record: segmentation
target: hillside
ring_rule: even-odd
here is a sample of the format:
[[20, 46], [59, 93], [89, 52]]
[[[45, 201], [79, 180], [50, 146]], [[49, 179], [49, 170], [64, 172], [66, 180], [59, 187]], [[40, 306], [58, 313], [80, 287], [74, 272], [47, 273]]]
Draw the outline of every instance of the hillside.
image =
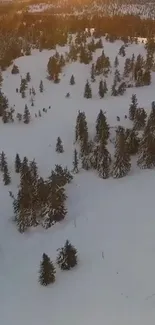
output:
[[[111, 69], [106, 79], [108, 91], [104, 98], [100, 99], [98, 92], [98, 87], [101, 76], [97, 76], [95, 82], [91, 83], [92, 93], [92, 99], [87, 99], [83, 97], [86, 80], [90, 80], [90, 74], [91, 66], [102, 53], [102, 49], [97, 49], [93, 54], [93, 60], [88, 64], [81, 64], [77, 61], [65, 65], [60, 76], [61, 81], [57, 85], [47, 78], [47, 64], [50, 57], [54, 54], [55, 50], [46, 51], [32, 50], [31, 55], [18, 58], [13, 63], [19, 67], [19, 74], [15, 75], [11, 74], [13, 64], [2, 73], [3, 79], [2, 90], [9, 100], [9, 105], [15, 109], [14, 117], [18, 113], [23, 114], [25, 105], [30, 109], [31, 119], [29, 125], [15, 119], [14, 123], [4, 123], [0, 119], [0, 150], [5, 152], [11, 177], [11, 185], [3, 186], [2, 172], [0, 179], [0, 288], [0, 312], [3, 325], [47, 325], [51, 324], [84, 325], [102, 324], [111, 325], [117, 324], [124, 325], [152, 325], [155, 318], [155, 283], [154, 279], [155, 267], [154, 251], [155, 247], [154, 191], [155, 177], [154, 170], [142, 170], [136, 165], [137, 155], [131, 158], [132, 167], [128, 175], [119, 179], [110, 178], [106, 179], [99, 178], [96, 171], [80, 169], [79, 173], [75, 175], [73, 181], [66, 186], [67, 199], [66, 204], [68, 212], [65, 219], [48, 229], [44, 229], [40, 226], [28, 229], [25, 233], [19, 233], [14, 220], [12, 202], [8, 191], [17, 192], [19, 183], [19, 175], [15, 173], [14, 166], [15, 156], [18, 152], [22, 160], [26, 156], [29, 161], [35, 159], [38, 165], [39, 173], [42, 177], [48, 177], [55, 164], [59, 164], [72, 170], [73, 152], [75, 147], [79, 150], [78, 144], [74, 144], [76, 119], [79, 110], [85, 112], [88, 125], [89, 138], [94, 140], [96, 119], [101, 108], [105, 113], [110, 129], [110, 140], [107, 146], [114, 160], [114, 141], [116, 128], [120, 125], [126, 128], [132, 128], [133, 122], [128, 119], [132, 93], [137, 95], [138, 107], [143, 107], [149, 116], [151, 109], [151, 104], [155, 99], [154, 91], [155, 87], [155, 72], [151, 73], [152, 81], [150, 86], [128, 88], [123, 96], [111, 97], [111, 89], [115, 70], [113, 63], [117, 54], [119, 58], [119, 69], [122, 77], [125, 59], [133, 54], [137, 57], [139, 53], [146, 59], [146, 51], [144, 47], [145, 40], [139, 39], [138, 44], [130, 44], [125, 48], [126, 53], [125, 57], [118, 55], [119, 49], [124, 44], [121, 40], [111, 43], [102, 38], [105, 54], [110, 57]], [[55, 262], [58, 248], [64, 245], [67, 238], [78, 249], [78, 265], [72, 270], [64, 272], [57, 269], [56, 282], [46, 288], [40, 286], [38, 282], [38, 275], [40, 260], [45, 251]], [[28, 71], [31, 77], [26, 93], [26, 98], [22, 98], [20, 93], [16, 91]], [[62, 140], [65, 153], [59, 154], [54, 151], [58, 135]], [[63, 54], [69, 50], [69, 45], [62, 47], [57, 46], [58, 53]], [[34, 106], [31, 106], [32, 96], [28, 93], [31, 87], [35, 88]], [[75, 78], [75, 85], [71, 87], [69, 83], [72, 73]], [[43, 93], [39, 92], [40, 79], [43, 81], [44, 89]], [[66, 98], [66, 93], [70, 93], [70, 97]], [[47, 113], [43, 112], [43, 108], [47, 109]], [[37, 116], [40, 109], [41, 117]]]

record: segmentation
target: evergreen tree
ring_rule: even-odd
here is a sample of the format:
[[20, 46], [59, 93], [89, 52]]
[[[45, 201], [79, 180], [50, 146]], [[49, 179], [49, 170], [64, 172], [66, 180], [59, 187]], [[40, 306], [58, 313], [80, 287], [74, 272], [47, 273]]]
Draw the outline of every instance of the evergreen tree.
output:
[[29, 72], [27, 72], [26, 77], [26, 81], [29, 82], [31, 81], [31, 77]]
[[79, 172], [78, 165], [78, 154], [76, 148], [74, 151], [73, 167], [73, 173], [78, 173]]
[[87, 146], [88, 140], [88, 128], [87, 123], [86, 116], [84, 112], [80, 112], [79, 110], [76, 122], [75, 133], [75, 141], [78, 141], [84, 145]]
[[61, 138], [59, 136], [57, 139], [56, 148], [56, 152], [61, 153], [65, 152], [64, 151]]
[[0, 70], [0, 89], [1, 89], [3, 81], [3, 78], [1, 68]]
[[92, 99], [92, 91], [89, 83], [87, 79], [87, 81], [85, 87], [84, 94], [84, 98], [90, 99], [91, 97]]
[[30, 113], [28, 108], [26, 104], [25, 107], [23, 116], [23, 120], [25, 124], [28, 124], [30, 121]]
[[130, 170], [131, 166], [130, 159], [130, 157], [127, 150], [127, 146], [125, 138], [125, 133], [123, 128], [119, 128], [119, 130], [117, 130], [116, 137], [116, 148], [114, 158], [113, 169], [112, 174], [114, 178], [120, 178], [126, 176]]
[[129, 154], [129, 155], [133, 155], [137, 154], [139, 147], [139, 145], [140, 141], [138, 137], [138, 133], [133, 129], [130, 130], [129, 128], [129, 132], [126, 139], [127, 146], [127, 150]]
[[96, 65], [92, 64], [91, 69], [91, 81], [94, 82], [95, 82], [96, 78], [95, 80], [95, 66]]
[[39, 89], [41, 93], [44, 91], [43, 81], [41, 80], [40, 82]]
[[138, 155], [137, 165], [142, 169], [146, 169], [147, 168], [149, 169], [155, 167], [155, 137], [154, 132], [151, 132], [151, 130], [145, 129], [140, 144]]
[[114, 81], [115, 85], [116, 84], [121, 81], [120, 71], [117, 69], [115, 70]]
[[120, 54], [123, 58], [126, 54], [125, 51], [125, 47], [126, 46], [122, 45], [119, 51], [119, 56]]
[[119, 85], [117, 93], [119, 93], [117, 94], [122, 96], [125, 92], [126, 90], [126, 84], [127, 83], [123, 82]]
[[103, 85], [104, 93], [105, 95], [108, 91], [106, 80], [105, 79]]
[[134, 129], [139, 130], [143, 129], [145, 127], [146, 119], [147, 115], [144, 109], [145, 108], [137, 108], [135, 112], [134, 121]]
[[6, 162], [6, 157], [4, 151], [2, 151], [0, 155], [0, 169], [3, 173], [4, 172], [4, 168], [7, 163]]
[[4, 112], [6, 111], [9, 106], [7, 97], [1, 92], [1, 89], [0, 92], [0, 116], [3, 116]]
[[103, 136], [107, 140], [109, 136], [109, 126], [107, 122], [106, 118], [102, 110], [101, 109], [97, 117], [96, 124], [96, 141], [100, 141]]
[[118, 57], [116, 55], [114, 63], [114, 67], [117, 68], [119, 64], [119, 62]]
[[21, 160], [19, 155], [17, 152], [15, 160], [15, 172], [18, 173], [20, 172], [21, 164]]
[[98, 173], [99, 177], [104, 178], [102, 179], [107, 179], [109, 177], [110, 173], [110, 169], [111, 157], [104, 143], [102, 144], [100, 144], [99, 149], [98, 161], [97, 168]]
[[136, 94], [133, 94], [131, 98], [131, 103], [129, 109], [129, 118], [132, 122], [134, 119], [135, 114], [138, 104], [138, 103], [137, 99]]
[[65, 246], [58, 250], [59, 252], [58, 256], [57, 257], [57, 263], [62, 270], [69, 270], [77, 265], [77, 251], [75, 247], [68, 241], [70, 240], [66, 240]]
[[50, 284], [55, 282], [55, 277], [56, 271], [53, 263], [48, 256], [44, 253], [42, 257], [42, 260], [40, 264], [39, 277], [39, 283], [42, 285], [46, 286]]
[[73, 74], [70, 79], [70, 85], [74, 85], [75, 83], [75, 79]]
[[103, 82], [104, 81], [100, 80], [99, 85], [99, 94], [100, 98], [103, 98], [104, 96], [104, 89]]
[[3, 173], [3, 181], [4, 185], [9, 185], [11, 182], [11, 178], [8, 170], [7, 161], [4, 166]]
[[19, 69], [17, 65], [14, 64], [11, 71], [12, 74], [18, 74], [19, 73]]
[[111, 96], [117, 96], [118, 94], [116, 87], [116, 83], [114, 82], [111, 89]]

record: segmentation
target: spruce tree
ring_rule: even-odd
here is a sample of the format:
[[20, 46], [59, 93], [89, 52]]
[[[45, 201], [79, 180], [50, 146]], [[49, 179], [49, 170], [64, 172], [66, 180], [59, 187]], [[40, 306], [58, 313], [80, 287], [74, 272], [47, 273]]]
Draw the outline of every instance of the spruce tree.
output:
[[31, 77], [29, 72], [27, 72], [26, 77], [26, 81], [29, 82], [31, 81]]
[[129, 155], [133, 155], [137, 154], [139, 147], [139, 145], [140, 141], [138, 137], [138, 132], [137, 134], [136, 130], [132, 129], [131, 130], [130, 129], [126, 139], [127, 146], [127, 150], [129, 154]]
[[138, 104], [138, 103], [137, 99], [136, 94], [133, 94], [131, 98], [131, 103], [129, 109], [129, 118], [132, 122], [134, 119], [135, 114]]
[[56, 152], [61, 153], [65, 152], [64, 151], [61, 138], [59, 136], [57, 139], [56, 148]]
[[3, 181], [4, 185], [9, 185], [11, 182], [11, 178], [8, 170], [7, 161], [4, 166], [3, 173]]
[[115, 96], [115, 98], [118, 94], [116, 87], [116, 85], [115, 80], [114, 82], [111, 89], [111, 96]]
[[104, 97], [104, 87], [103, 82], [104, 81], [100, 80], [99, 85], [99, 93], [98, 91], [100, 98], [102, 98]]
[[18, 74], [19, 73], [19, 69], [17, 65], [14, 64], [11, 71], [12, 74]]
[[0, 68], [0, 89], [2, 87], [3, 79], [2, 72]]
[[103, 132], [104, 132], [104, 136], [106, 140], [108, 139], [109, 135], [109, 126], [107, 122], [106, 116], [104, 114], [102, 110], [101, 109], [97, 117], [96, 124], [96, 141], [100, 141], [102, 136], [103, 136]]
[[108, 91], [106, 80], [105, 79], [103, 85], [104, 93], [105, 95]]
[[44, 91], [43, 81], [41, 80], [40, 82], [39, 89], [41, 93]]
[[70, 79], [70, 85], [74, 85], [75, 83], [75, 79], [73, 74]]
[[90, 99], [91, 97], [92, 99], [92, 91], [89, 83], [87, 79], [87, 81], [85, 87], [84, 94], [84, 98]]
[[18, 173], [20, 172], [21, 164], [21, 160], [19, 155], [17, 152], [15, 160], [15, 172]]
[[6, 161], [6, 157], [4, 151], [2, 151], [0, 155], [0, 169], [3, 173], [5, 165], [7, 164]]
[[39, 283], [44, 286], [46, 286], [50, 284], [55, 282], [55, 277], [56, 271], [53, 263], [50, 259], [47, 254], [44, 253], [42, 257], [42, 260], [40, 264], [39, 277]]
[[95, 80], [95, 67], [94, 62], [91, 67], [91, 82], [95, 82], [96, 78]]
[[78, 154], [76, 148], [74, 151], [73, 167], [73, 173], [78, 173], [79, 172], [78, 165]]
[[57, 257], [57, 263], [61, 269], [62, 270], [69, 270], [77, 265], [77, 251], [75, 247], [68, 241], [70, 240], [66, 240], [65, 246], [58, 250], [59, 252], [58, 256]]
[[145, 127], [146, 119], [147, 115], [144, 109], [145, 108], [137, 108], [135, 112], [134, 119], [134, 129], [136, 130], [140, 130], [144, 128]]
[[154, 132], [150, 131], [152, 130], [145, 129], [141, 140], [139, 148], [138, 155], [137, 165], [142, 169], [149, 169], [155, 167], [155, 137]]
[[119, 128], [116, 133], [116, 146], [114, 158], [113, 169], [112, 174], [114, 178], [120, 178], [126, 176], [129, 172], [131, 167], [130, 158], [129, 154], [127, 150], [127, 146], [125, 138], [125, 133], [123, 128]]
[[99, 149], [98, 158], [97, 169], [99, 177], [104, 178], [102, 179], [107, 179], [109, 177], [110, 173], [110, 169], [111, 157], [105, 145], [106, 144], [100, 144]]
[[117, 68], [119, 64], [118, 57], [116, 55], [114, 63], [114, 67]]
[[28, 108], [26, 104], [25, 107], [23, 117], [23, 121], [26, 125], [27, 124], [30, 122], [30, 113]]

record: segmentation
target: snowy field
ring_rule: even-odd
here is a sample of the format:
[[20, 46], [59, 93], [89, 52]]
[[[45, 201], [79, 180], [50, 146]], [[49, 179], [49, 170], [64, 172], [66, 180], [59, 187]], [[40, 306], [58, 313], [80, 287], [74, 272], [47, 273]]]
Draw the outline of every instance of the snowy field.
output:
[[[47, 79], [47, 67], [48, 59], [55, 51], [45, 51], [41, 52], [34, 50], [31, 56], [18, 58], [14, 63], [18, 65], [20, 71], [20, 75], [11, 75], [11, 66], [3, 74], [4, 80], [2, 90], [9, 99], [10, 106], [15, 106], [16, 112], [23, 112], [26, 103], [31, 111], [32, 121], [27, 125], [16, 121], [12, 124], [4, 124], [0, 120], [0, 151], [4, 150], [6, 154], [12, 181], [11, 185], [4, 187], [1, 176], [0, 183], [0, 285], [0, 310], [1, 324], [6, 325], [103, 325], [154, 325], [155, 315], [155, 233], [154, 200], [155, 175], [154, 171], [140, 170], [133, 159], [130, 175], [118, 180], [110, 178], [102, 181], [94, 172], [81, 171], [67, 187], [67, 203], [68, 213], [65, 220], [47, 230], [40, 228], [21, 234], [17, 231], [16, 226], [12, 221], [13, 215], [12, 202], [8, 192], [16, 190], [19, 183], [19, 177], [14, 171], [14, 163], [16, 152], [22, 157], [27, 156], [29, 160], [35, 158], [42, 176], [46, 178], [56, 163], [72, 168], [74, 144], [74, 129], [78, 110], [85, 111], [87, 119], [90, 137], [95, 135], [95, 121], [100, 109], [105, 110], [109, 125], [114, 127], [120, 124], [130, 128], [130, 119], [124, 119], [124, 115], [128, 113], [131, 95], [136, 92], [139, 107], [143, 107], [150, 113], [151, 103], [155, 98], [155, 73], [152, 73], [152, 84], [148, 87], [127, 89], [123, 97], [111, 97], [110, 90], [113, 80], [111, 74], [107, 79], [109, 93], [101, 100], [98, 95], [98, 85], [100, 76], [92, 86], [93, 99], [84, 99], [83, 95], [86, 78], [90, 79], [90, 65], [76, 63], [68, 64], [63, 70], [60, 84], [54, 84]], [[47, 253], [54, 262], [57, 253], [57, 249], [63, 245], [67, 238], [77, 247], [79, 259], [78, 266], [71, 271], [65, 272], [57, 270], [56, 282], [46, 288], [40, 286], [38, 282], [38, 273], [40, 261], [43, 253]], [[36, 88], [36, 93], [34, 107], [31, 107], [29, 94], [24, 100], [16, 90], [20, 83], [20, 76], [24, 76], [29, 71], [31, 75], [30, 86]], [[133, 44], [126, 48], [126, 57], [119, 57], [120, 65], [119, 70], [123, 69], [125, 58], [140, 54], [145, 55], [144, 43], [137, 45]], [[105, 54], [109, 56], [112, 63], [123, 42], [118, 41], [113, 44], [104, 41]], [[64, 154], [56, 154], [55, 149], [56, 140], [59, 135], [62, 139], [64, 147]], [[35, 113], [50, 106], [52, 107], [39, 118], [35, 118]], [[42, 78], [46, 91], [39, 93], [39, 83]], [[73, 87], [69, 85], [69, 79], [74, 73], [76, 83]], [[57, 47], [58, 53], [63, 53], [68, 49]], [[94, 59], [101, 54], [102, 49], [94, 53]], [[70, 98], [65, 98], [66, 92], [70, 92]], [[116, 116], [120, 116], [120, 122], [117, 122]]]

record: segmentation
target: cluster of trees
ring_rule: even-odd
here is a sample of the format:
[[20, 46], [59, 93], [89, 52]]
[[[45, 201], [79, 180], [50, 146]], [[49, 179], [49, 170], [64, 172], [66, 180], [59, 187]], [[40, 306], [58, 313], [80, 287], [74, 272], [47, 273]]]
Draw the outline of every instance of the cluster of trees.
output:
[[[147, 115], [143, 108], [138, 108], [137, 100], [135, 95], [132, 95], [131, 104], [129, 110], [129, 118], [133, 117], [133, 112], [135, 112], [134, 118], [132, 118], [133, 126], [131, 129], [126, 129], [121, 126], [118, 127], [116, 131], [115, 146], [115, 152], [113, 161], [110, 153], [107, 148], [110, 132], [110, 128], [107, 122], [106, 117], [101, 109], [99, 113], [96, 122], [96, 134], [94, 140], [89, 140], [88, 128], [85, 113], [79, 111], [76, 122], [75, 133], [75, 141], [79, 144], [80, 149], [79, 158], [76, 150], [75, 149], [74, 161], [75, 169], [78, 173], [78, 157], [81, 161], [82, 167], [86, 170], [95, 169], [100, 177], [104, 179], [108, 178], [110, 176], [117, 178], [123, 177], [128, 174], [131, 168], [131, 156], [136, 154], [138, 155], [137, 164], [140, 168], [151, 168], [155, 166], [155, 102], [152, 103], [152, 109], [147, 121], [146, 119]], [[139, 135], [139, 130], [143, 131], [142, 136]]]
[[35, 160], [28, 162], [27, 156], [23, 159], [22, 163], [19, 156], [17, 153], [15, 163], [15, 170], [20, 176], [20, 182], [18, 190], [17, 197], [16, 197], [11, 193], [13, 200], [13, 205], [15, 217], [15, 221], [17, 225], [18, 230], [22, 232], [26, 231], [29, 227], [36, 226], [40, 224], [45, 228], [49, 228], [53, 224], [60, 221], [65, 218], [67, 211], [65, 206], [65, 202], [67, 197], [65, 191], [65, 184], [72, 182], [73, 177], [67, 168], [68, 167], [64, 168], [60, 165], [56, 165], [54, 170], [51, 171], [51, 174], [46, 181], [38, 175], [38, 168]]
[[[58, 249], [58, 255], [56, 261], [57, 265], [59, 266], [61, 270], [69, 270], [73, 268], [77, 265], [78, 260], [77, 259], [77, 249], [68, 241], [70, 240], [66, 240], [64, 247]], [[50, 284], [55, 282], [56, 269], [53, 262], [50, 259], [48, 255], [44, 253], [42, 257], [42, 261], [40, 262], [39, 277], [39, 283], [44, 286], [46, 286]]]

